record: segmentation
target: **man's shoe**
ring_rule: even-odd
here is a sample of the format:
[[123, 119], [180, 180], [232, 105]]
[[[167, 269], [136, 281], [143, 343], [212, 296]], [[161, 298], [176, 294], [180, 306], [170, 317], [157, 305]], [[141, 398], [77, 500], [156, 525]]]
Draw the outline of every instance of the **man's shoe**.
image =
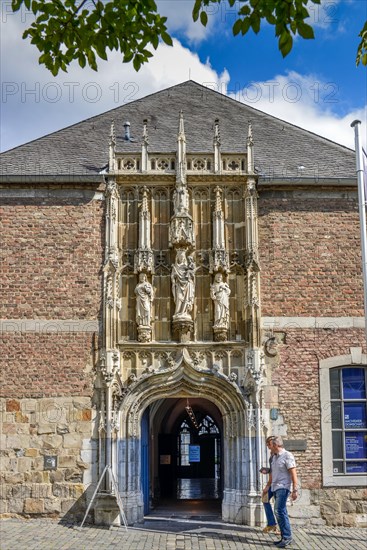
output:
[[280, 536], [280, 532], [278, 530], [277, 525], [268, 525], [263, 529], [263, 533], [270, 533], [279, 534]]
[[273, 542], [273, 545], [277, 546], [284, 541], [282, 540], [284, 539], [281, 539], [281, 540]]
[[292, 544], [292, 539], [283, 539], [276, 544], [277, 548], [284, 548]]

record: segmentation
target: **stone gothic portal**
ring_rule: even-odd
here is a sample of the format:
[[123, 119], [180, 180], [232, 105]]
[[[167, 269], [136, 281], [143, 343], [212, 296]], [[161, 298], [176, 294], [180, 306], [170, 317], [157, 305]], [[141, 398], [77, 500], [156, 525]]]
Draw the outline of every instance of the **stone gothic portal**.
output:
[[176, 153], [149, 153], [148, 122], [144, 122], [141, 150], [129, 141], [129, 151], [117, 150], [114, 127], [111, 128], [109, 172], [106, 181], [105, 261], [103, 271], [103, 344], [99, 354], [99, 425], [101, 460], [113, 468], [130, 523], [143, 520], [144, 513], [163, 498], [183, 499], [191, 496], [208, 497], [222, 502], [222, 518], [227, 521], [253, 525], [260, 522], [260, 489], [258, 469], [261, 461], [261, 422], [259, 386], [263, 369], [260, 348], [260, 270], [258, 250], [256, 177], [254, 173], [252, 131], [249, 126], [246, 151], [222, 154], [218, 120], [213, 121], [213, 152], [187, 152], [183, 117], [180, 113]]

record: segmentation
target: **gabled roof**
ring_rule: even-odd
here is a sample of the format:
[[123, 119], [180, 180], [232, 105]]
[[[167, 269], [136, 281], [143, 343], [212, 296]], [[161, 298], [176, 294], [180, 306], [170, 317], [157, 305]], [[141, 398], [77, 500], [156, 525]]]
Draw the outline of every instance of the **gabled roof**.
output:
[[[184, 115], [187, 152], [213, 152], [214, 122], [218, 117], [222, 152], [245, 152], [248, 127], [252, 123], [255, 164], [260, 174], [277, 178], [301, 176], [315, 178], [355, 178], [355, 156], [352, 150], [239, 102], [192, 81], [183, 83], [147, 96], [0, 154], [2, 176], [15, 175], [97, 175], [108, 164], [108, 147], [111, 124], [114, 120], [117, 139], [117, 151], [140, 151], [144, 119], [148, 119], [149, 153], [176, 152], [179, 114], [182, 109]], [[128, 142], [123, 139], [125, 121], [129, 121], [131, 136], [135, 141]], [[305, 167], [299, 172], [299, 166]]]

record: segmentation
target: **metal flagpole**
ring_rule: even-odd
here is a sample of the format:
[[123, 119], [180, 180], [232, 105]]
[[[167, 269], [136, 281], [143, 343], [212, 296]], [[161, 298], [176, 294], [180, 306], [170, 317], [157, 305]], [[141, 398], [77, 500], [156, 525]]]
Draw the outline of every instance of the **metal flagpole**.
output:
[[366, 342], [367, 344], [367, 242], [366, 210], [365, 203], [366, 199], [365, 194], [363, 156], [362, 145], [360, 137], [360, 128], [361, 120], [354, 120], [351, 125], [355, 131], [356, 168], [358, 181], [358, 191], [361, 237], [362, 267], [363, 269], [364, 295], [365, 332]]

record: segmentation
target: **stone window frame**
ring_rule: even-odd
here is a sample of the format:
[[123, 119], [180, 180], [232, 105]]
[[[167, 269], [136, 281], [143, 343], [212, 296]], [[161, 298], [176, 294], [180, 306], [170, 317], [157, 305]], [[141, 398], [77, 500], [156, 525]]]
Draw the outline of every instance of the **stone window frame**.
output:
[[330, 377], [330, 369], [338, 367], [367, 367], [367, 354], [362, 354], [362, 347], [352, 347], [349, 354], [340, 356], [336, 356], [321, 360], [319, 364], [320, 388], [321, 425], [322, 463], [323, 486], [328, 487], [360, 487], [365, 486], [365, 476], [359, 475], [333, 475], [332, 443], [331, 416]]

